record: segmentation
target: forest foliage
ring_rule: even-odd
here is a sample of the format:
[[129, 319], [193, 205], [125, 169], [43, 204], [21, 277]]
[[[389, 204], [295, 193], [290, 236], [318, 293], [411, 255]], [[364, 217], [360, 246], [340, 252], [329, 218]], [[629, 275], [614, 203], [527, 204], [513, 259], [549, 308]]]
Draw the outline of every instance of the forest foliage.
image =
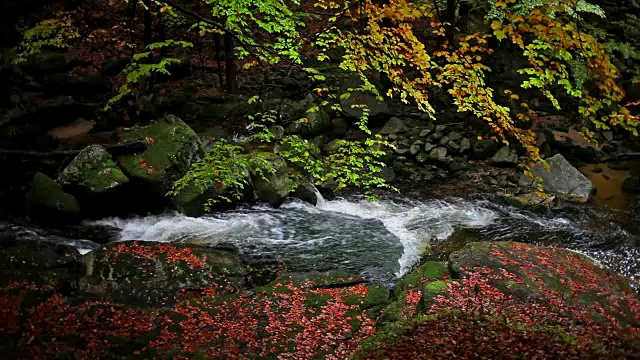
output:
[[[620, 127], [636, 136], [640, 118], [632, 111], [637, 99], [629, 99], [620, 84], [621, 76], [613, 56], [631, 57], [638, 53], [633, 44], [612, 42], [603, 31], [587, 20], [606, 16], [601, 7], [583, 0], [477, 0], [470, 1], [346, 0], [320, 0], [305, 4], [295, 0], [273, 0], [257, 2], [234, 0], [220, 1], [122, 0], [108, 3], [114, 9], [142, 9], [144, 17], [130, 17], [129, 23], [144, 21], [144, 43], [123, 37], [122, 26], [114, 31], [120, 47], [133, 50], [131, 62], [124, 70], [123, 80], [107, 106], [116, 106], [126, 99], [150, 91], [149, 82], [156, 74], [169, 73], [171, 65], [181, 62], [174, 49], [194, 46], [194, 40], [176, 31], [186, 28], [200, 39], [210, 38], [225, 43], [226, 79], [229, 91], [234, 89], [235, 71], [273, 71], [292, 70], [303, 73], [320, 86], [307, 90], [316, 96], [320, 108], [342, 111], [336, 88], [326, 83], [328, 64], [336, 52], [341, 54], [336, 65], [345, 73], [357, 75], [362, 81], [362, 87], [349, 90], [370, 92], [379, 98], [392, 98], [415, 106], [436, 120], [443, 107], [434, 105], [438, 93], [446, 92], [446, 100], [455, 111], [472, 115], [488, 124], [494, 138], [507, 144], [514, 142], [523, 148], [532, 164], [541, 160], [535, 134], [527, 124], [535, 121], [537, 111], [529, 99], [540, 95], [558, 111], [573, 114], [585, 137], [594, 141], [595, 132]], [[383, 165], [379, 160], [382, 148], [389, 145], [370, 133], [365, 112], [358, 125], [366, 140], [350, 141], [336, 154], [320, 159], [309, 156], [313, 151], [302, 137], [295, 135], [280, 139], [258, 135], [251, 139], [289, 144], [288, 162], [319, 182], [338, 181], [340, 186], [378, 187], [386, 184], [377, 175]], [[62, 13], [26, 31], [18, 59], [23, 59], [45, 46], [72, 47], [96, 38], [79, 36], [70, 21], [73, 13]], [[523, 80], [517, 84], [496, 84], [494, 70], [501, 48], [517, 54], [521, 67], [515, 70]], [[187, 175], [186, 182], [201, 183], [203, 175], [223, 184], [237, 182], [237, 177], [219, 177], [220, 168], [199, 168]], [[154, 40], [151, 27], [154, 18], [156, 27], [171, 28]], [[385, 80], [383, 88], [377, 86], [380, 76]], [[261, 101], [259, 93], [250, 102]], [[253, 126], [263, 132], [267, 127]]]

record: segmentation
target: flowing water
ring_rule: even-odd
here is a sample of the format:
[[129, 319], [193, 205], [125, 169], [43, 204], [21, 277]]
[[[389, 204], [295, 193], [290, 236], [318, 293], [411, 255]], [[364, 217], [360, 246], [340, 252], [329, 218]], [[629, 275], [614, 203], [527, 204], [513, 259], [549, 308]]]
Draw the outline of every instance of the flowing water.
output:
[[[439, 247], [449, 244], [455, 249], [470, 241], [512, 240], [575, 250], [590, 256], [628, 277], [636, 288], [640, 283], [640, 241], [638, 236], [628, 231], [609, 217], [589, 207], [571, 206], [540, 214], [504, 205], [490, 198], [464, 199], [452, 198], [418, 201], [399, 198], [390, 198], [375, 202], [363, 200], [343, 199], [320, 202], [317, 207], [298, 201], [291, 201], [276, 209], [265, 206], [254, 206], [198, 218], [192, 218], [173, 213], [125, 219], [117, 218], [104, 219], [93, 223], [114, 226], [121, 230], [121, 239], [169, 242], [185, 242], [206, 245], [233, 244], [248, 257], [279, 257], [284, 259], [290, 271], [310, 271], [343, 270], [360, 273], [378, 280], [388, 280], [406, 273], [426, 254]], [[88, 248], [84, 242], [80, 247]]]

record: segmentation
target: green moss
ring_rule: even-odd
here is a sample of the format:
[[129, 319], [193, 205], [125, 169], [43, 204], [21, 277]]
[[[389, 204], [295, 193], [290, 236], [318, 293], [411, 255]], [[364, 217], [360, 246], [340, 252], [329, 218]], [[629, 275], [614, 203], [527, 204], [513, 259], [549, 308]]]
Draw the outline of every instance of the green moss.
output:
[[194, 131], [180, 119], [172, 115], [169, 115], [152, 125], [127, 132], [123, 135], [123, 139], [131, 141], [152, 139], [145, 151], [139, 154], [118, 156], [117, 161], [127, 175], [153, 182], [163, 181], [168, 176], [172, 182], [177, 180], [175, 170], [182, 175], [187, 171], [194, 160], [194, 154], [201, 156], [205, 154], [201, 143]]
[[108, 152], [101, 145], [91, 145], [84, 148], [62, 172], [59, 178], [59, 182], [64, 186], [81, 186], [85, 191], [99, 193], [107, 191], [121, 184], [129, 182], [129, 180], [117, 166]]
[[99, 164], [95, 168], [85, 169], [81, 172], [81, 184], [85, 186], [93, 192], [104, 192], [120, 184], [130, 182], [127, 177], [117, 166], [111, 159], [105, 159]]
[[60, 185], [44, 174], [39, 172], [34, 175], [30, 190], [27, 195], [27, 210], [30, 215], [48, 215], [45, 213], [37, 214], [42, 211], [55, 211], [59, 213], [76, 214], [80, 212], [80, 207], [75, 197], [63, 191]]
[[386, 324], [395, 322], [403, 320], [405, 318], [402, 314], [405, 308], [403, 300], [397, 300], [392, 302], [387, 306], [383, 310], [379, 320], [380, 324]]
[[412, 288], [416, 289], [419, 288], [421, 283], [427, 282], [439, 279], [448, 278], [449, 276], [449, 271], [445, 262], [428, 261], [398, 281], [393, 294], [394, 299], [398, 297], [407, 290]]

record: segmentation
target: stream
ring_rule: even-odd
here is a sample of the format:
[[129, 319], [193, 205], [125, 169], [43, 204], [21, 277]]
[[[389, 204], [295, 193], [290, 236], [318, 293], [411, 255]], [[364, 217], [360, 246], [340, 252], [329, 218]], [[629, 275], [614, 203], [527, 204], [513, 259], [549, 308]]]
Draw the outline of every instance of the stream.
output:
[[[120, 240], [139, 240], [169, 242], [180, 242], [208, 245], [232, 244], [249, 258], [279, 257], [286, 262], [288, 270], [297, 272], [339, 270], [359, 273], [369, 278], [385, 282], [390, 281], [408, 272], [427, 254], [441, 257], [471, 241], [515, 240], [538, 245], [559, 247], [574, 250], [589, 256], [627, 277], [636, 289], [640, 288], [640, 237], [615, 221], [616, 217], [588, 206], [570, 205], [562, 208], [536, 213], [506, 205], [489, 197], [480, 197], [472, 199], [449, 198], [418, 201], [397, 197], [373, 202], [361, 199], [339, 199], [332, 201], [322, 201], [317, 207], [292, 199], [276, 210], [262, 204], [198, 218], [193, 218], [175, 213], [132, 218], [110, 218], [92, 222], [92, 224], [113, 226], [120, 229]], [[75, 243], [84, 253], [94, 247], [88, 242]]]
[[[400, 196], [383, 198], [375, 202], [355, 198], [321, 201], [317, 207], [294, 199], [275, 209], [266, 205], [254, 205], [197, 218], [174, 213], [126, 218], [110, 218], [89, 222], [84, 225], [105, 225], [116, 228], [114, 235], [121, 240], [136, 240], [191, 243], [206, 246], [234, 245], [249, 260], [282, 259], [291, 272], [326, 271], [342, 271], [361, 274], [367, 278], [389, 284], [410, 270], [424, 258], [444, 260], [450, 252], [460, 249], [468, 242], [510, 240], [573, 250], [589, 256], [627, 277], [635, 288], [640, 290], [640, 231], [636, 222], [625, 222], [626, 214], [586, 205], [566, 204], [556, 209], [534, 212], [507, 205], [491, 196], [477, 196], [470, 198], [445, 197], [438, 199], [415, 200]], [[75, 246], [83, 254], [101, 246], [97, 243], [87, 240], [73, 240], [47, 230], [12, 224], [0, 223], [0, 236], [30, 240], [60, 242]]]

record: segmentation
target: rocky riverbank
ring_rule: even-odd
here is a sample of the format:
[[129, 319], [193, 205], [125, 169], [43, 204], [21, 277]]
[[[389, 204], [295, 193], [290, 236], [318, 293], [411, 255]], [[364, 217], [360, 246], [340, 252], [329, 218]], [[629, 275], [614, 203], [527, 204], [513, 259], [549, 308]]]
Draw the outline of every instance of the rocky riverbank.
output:
[[8, 357], [46, 358], [84, 354], [93, 358], [215, 358], [219, 357], [276, 358], [290, 356], [307, 359], [336, 357], [377, 358], [399, 357], [412, 358], [416, 347], [436, 357], [447, 353], [499, 357], [518, 347], [519, 353], [533, 355], [543, 351], [547, 359], [564, 354], [568, 358], [633, 358], [639, 354], [640, 300], [623, 278], [572, 252], [508, 242], [468, 244], [462, 251], [452, 253], [447, 262], [427, 262], [399, 281], [392, 291], [353, 274], [291, 274], [280, 264], [260, 268], [259, 275], [232, 250], [154, 243], [126, 242], [108, 246], [83, 256], [71, 247], [3, 242], [1, 256], [8, 261], [2, 274], [0, 343]]

